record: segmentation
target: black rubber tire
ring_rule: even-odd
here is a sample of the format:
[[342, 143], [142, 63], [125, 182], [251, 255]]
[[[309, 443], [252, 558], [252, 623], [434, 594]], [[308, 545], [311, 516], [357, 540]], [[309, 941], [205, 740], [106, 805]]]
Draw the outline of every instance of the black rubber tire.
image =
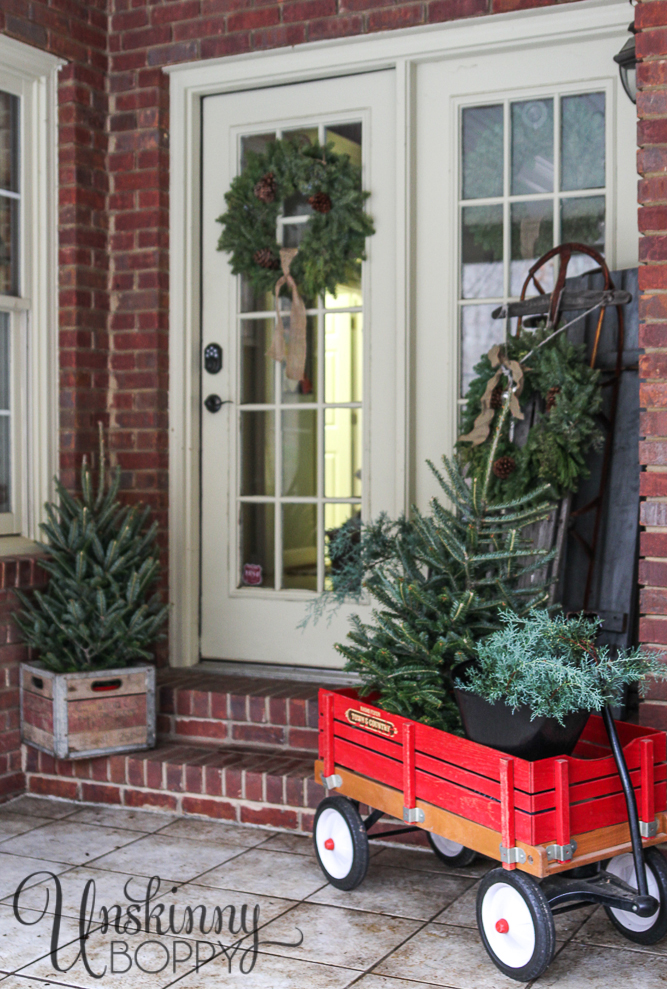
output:
[[[333, 795], [322, 800], [317, 809], [314, 820], [313, 835], [316, 856], [321, 869], [329, 883], [339, 889], [349, 891], [360, 885], [366, 876], [369, 862], [369, 844], [366, 830], [359, 812], [345, 796]], [[339, 830], [347, 852], [341, 866], [346, 867], [349, 858], [349, 869], [342, 875], [339, 867], [333, 875], [330, 869], [341, 864], [320, 847], [323, 842], [323, 833], [329, 834], [333, 821], [337, 830], [346, 827], [349, 834], [349, 845], [343, 832]]]
[[449, 854], [444, 850], [436, 845], [436, 841], [439, 836], [427, 832], [427, 837], [432, 850], [438, 859], [449, 867], [465, 867], [471, 865], [475, 859], [477, 854], [475, 851], [464, 846], [455, 854]]
[[[478, 927], [483, 944], [492, 961], [503, 974], [519, 982], [526, 982], [538, 978], [549, 967], [554, 955], [556, 943], [554, 920], [546, 897], [535, 879], [519, 871], [496, 868], [485, 875], [478, 890], [476, 910]], [[516, 891], [523, 900], [532, 921], [534, 936], [534, 945], [531, 956], [521, 965], [515, 966], [504, 961], [497, 955], [486, 934], [483, 917], [483, 910], [486, 897], [494, 897], [493, 887], [503, 883]], [[512, 927], [512, 917], [507, 918], [510, 930], [500, 936], [509, 937]]]
[[[656, 847], [650, 847], [644, 850], [644, 857], [647, 873], [652, 875], [657, 885], [658, 895], [660, 905], [653, 923], [646, 931], [634, 931], [625, 926], [622, 921], [623, 913], [619, 911], [619, 916], [615, 915], [609, 907], [605, 907], [605, 911], [612, 924], [627, 940], [644, 945], [654, 945], [667, 935], [667, 861], [662, 853]], [[611, 859], [608, 866], [614, 863]], [[632, 917], [632, 913], [627, 916]]]

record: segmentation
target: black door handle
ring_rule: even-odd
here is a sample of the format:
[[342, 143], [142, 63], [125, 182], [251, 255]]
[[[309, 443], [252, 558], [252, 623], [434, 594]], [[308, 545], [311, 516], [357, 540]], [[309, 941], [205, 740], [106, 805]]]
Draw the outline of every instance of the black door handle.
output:
[[218, 412], [224, 404], [231, 404], [231, 400], [227, 400], [223, 401], [217, 394], [211, 394], [204, 400], [204, 405], [209, 412], [214, 413]]

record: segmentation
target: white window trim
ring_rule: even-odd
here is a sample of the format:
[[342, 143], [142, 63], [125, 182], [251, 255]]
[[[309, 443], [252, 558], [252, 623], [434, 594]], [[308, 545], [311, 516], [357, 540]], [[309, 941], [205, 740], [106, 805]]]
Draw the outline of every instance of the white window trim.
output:
[[200, 250], [199, 202], [200, 197], [201, 98], [208, 95], [384, 69], [396, 70], [397, 230], [404, 232], [397, 245], [397, 352], [399, 356], [396, 387], [397, 435], [401, 444], [398, 459], [404, 466], [400, 481], [406, 506], [410, 500], [410, 425], [408, 417], [411, 372], [410, 359], [414, 304], [412, 285], [414, 175], [413, 104], [415, 66], [424, 61], [515, 50], [547, 43], [575, 41], [583, 35], [603, 39], [626, 29], [629, 18], [627, 0], [580, 0], [580, 2], [349, 38], [165, 67], [170, 77], [170, 244], [170, 438], [169, 459], [170, 659], [172, 666], [189, 666], [198, 662], [200, 550], [199, 471], [199, 432], [201, 401], [199, 390], [200, 303], [199, 288]]
[[[39, 523], [45, 519], [44, 504], [53, 496], [53, 478], [57, 468], [58, 436], [58, 272], [57, 75], [64, 60], [0, 34], [0, 89], [21, 97], [21, 184], [20, 253], [19, 257], [20, 297], [0, 296], [0, 309], [11, 311], [14, 319], [21, 321], [20, 411], [23, 427], [20, 476], [14, 486], [20, 501], [19, 508], [21, 542], [40, 539]], [[17, 540], [13, 538], [6, 541], [15, 551]], [[0, 538], [0, 555], [3, 555], [3, 542]]]

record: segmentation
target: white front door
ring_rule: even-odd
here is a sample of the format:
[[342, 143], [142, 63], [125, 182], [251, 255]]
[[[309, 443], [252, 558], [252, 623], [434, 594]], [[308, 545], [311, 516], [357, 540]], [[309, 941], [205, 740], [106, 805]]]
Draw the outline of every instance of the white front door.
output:
[[[346, 637], [351, 612], [369, 616], [368, 604], [344, 604], [333, 618], [299, 629], [309, 605], [331, 580], [326, 533], [360, 516], [369, 519], [384, 510], [394, 515], [403, 508], [399, 489], [403, 472], [397, 451], [395, 221], [395, 73], [390, 70], [208, 97], [203, 100], [202, 193], [202, 352], [213, 343], [222, 348], [222, 370], [211, 375], [202, 364], [202, 400], [215, 393], [224, 403], [216, 413], [202, 407], [202, 534], [201, 657], [339, 668], [343, 662], [332, 646]], [[367, 242], [367, 257], [360, 284], [340, 286], [337, 295], [308, 300], [308, 361], [305, 379], [297, 387], [285, 377], [283, 366], [266, 357], [274, 326], [273, 297], [257, 294], [231, 273], [227, 255], [216, 250], [225, 195], [249, 148], [260, 152], [270, 140], [287, 137], [331, 143], [362, 165], [363, 187], [372, 193], [367, 203], [377, 231]], [[296, 243], [308, 204], [297, 204], [280, 219], [283, 244]]]

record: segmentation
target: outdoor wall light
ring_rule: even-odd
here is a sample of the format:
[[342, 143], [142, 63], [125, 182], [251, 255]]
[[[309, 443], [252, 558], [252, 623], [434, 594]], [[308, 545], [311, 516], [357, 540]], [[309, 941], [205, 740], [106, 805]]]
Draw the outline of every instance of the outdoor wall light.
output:
[[635, 31], [634, 24], [631, 23], [628, 29], [632, 35], [630, 39], [625, 43], [620, 52], [613, 57], [615, 62], [619, 65], [619, 72], [622, 85], [627, 95], [633, 103], [636, 103], [636, 95], [637, 91], [636, 82], [636, 72]]

